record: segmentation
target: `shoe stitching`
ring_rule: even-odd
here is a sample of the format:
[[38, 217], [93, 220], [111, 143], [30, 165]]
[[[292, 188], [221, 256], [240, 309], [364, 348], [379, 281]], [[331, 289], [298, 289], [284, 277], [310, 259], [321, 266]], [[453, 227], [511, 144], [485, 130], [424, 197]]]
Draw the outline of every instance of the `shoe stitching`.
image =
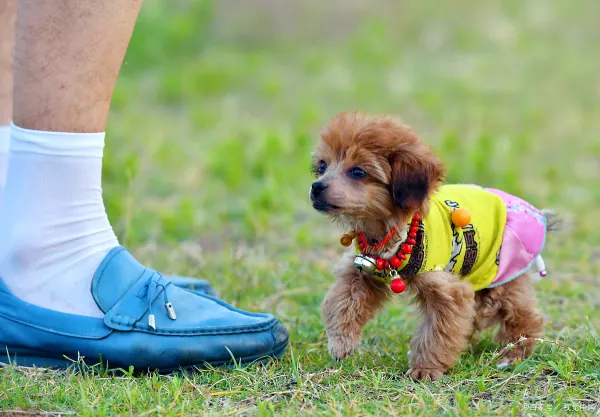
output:
[[272, 320], [266, 323], [255, 324], [242, 327], [232, 327], [234, 326], [222, 327], [217, 329], [197, 330], [198, 329], [190, 330], [168, 330], [157, 328], [157, 330], [151, 330], [149, 326], [138, 322], [136, 322], [132, 327], [138, 331], [142, 331], [151, 334], [178, 335], [212, 335], [235, 334], [249, 333], [250, 332], [254, 333], [270, 329], [275, 326], [279, 321], [274, 317]]
[[99, 340], [104, 338], [115, 330], [107, 327], [107, 331], [101, 335], [91, 335], [83, 333], [73, 333], [66, 331], [62, 329], [58, 329], [45, 326], [22, 319], [20, 319], [0, 313], [0, 317], [4, 318], [4, 319], [34, 328], [40, 331], [57, 334], [62, 336], [71, 337], [75, 337], [83, 339]]

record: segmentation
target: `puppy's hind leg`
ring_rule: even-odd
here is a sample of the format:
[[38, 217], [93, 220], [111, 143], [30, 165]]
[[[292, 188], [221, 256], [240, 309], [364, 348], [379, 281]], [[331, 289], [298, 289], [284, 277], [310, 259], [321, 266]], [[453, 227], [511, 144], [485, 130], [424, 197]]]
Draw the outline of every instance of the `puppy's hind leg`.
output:
[[[494, 289], [493, 297], [500, 301], [501, 306], [499, 311], [500, 331], [497, 337], [501, 343], [512, 343], [516, 345], [505, 352], [497, 367], [505, 367], [529, 356], [534, 350], [537, 343], [535, 339], [542, 336], [544, 329], [544, 318], [536, 307], [536, 300], [533, 285], [530, 278], [526, 273], [505, 284]], [[519, 342], [521, 336], [528, 339]]]
[[389, 298], [390, 292], [388, 288], [369, 277], [365, 277], [350, 264], [340, 269], [337, 280], [328, 292], [322, 304], [321, 309], [325, 324], [326, 332], [328, 339], [328, 349], [331, 356], [337, 360], [344, 359], [354, 351], [360, 342], [362, 330], [366, 323], [373, 318], [376, 313], [383, 305], [385, 301]]

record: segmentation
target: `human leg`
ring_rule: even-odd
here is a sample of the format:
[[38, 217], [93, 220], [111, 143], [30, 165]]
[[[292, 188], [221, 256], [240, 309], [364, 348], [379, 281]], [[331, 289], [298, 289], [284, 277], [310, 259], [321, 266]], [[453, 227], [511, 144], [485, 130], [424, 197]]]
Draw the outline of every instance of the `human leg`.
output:
[[68, 355], [102, 356], [115, 364], [164, 369], [208, 363], [219, 364], [238, 358], [248, 361], [264, 355], [280, 355], [287, 344], [287, 331], [273, 316], [241, 312], [219, 301], [177, 288], [162, 275], [140, 265], [118, 243], [108, 221], [102, 200], [101, 171], [105, 126], [113, 88], [141, 2], [116, 0], [52, 1], [20, 0], [16, 30], [14, 108], [7, 186], [0, 219], [0, 351], [15, 352], [28, 363], [44, 365]]
[[14, 47], [14, 26], [16, 18], [16, 14], [17, 0], [5, 0], [0, 6], [0, 207], [2, 204], [4, 187], [5, 185], [8, 160], [9, 134], [9, 128], [12, 112], [12, 91], [13, 87], [12, 80], [12, 55]]
[[89, 293], [91, 278], [107, 252], [119, 244], [107, 217], [102, 198], [101, 175], [105, 127], [114, 85], [141, 5], [140, 1], [119, 2], [110, 0], [96, 1], [44, 1], [20, 0], [16, 30], [13, 122], [8, 178], [0, 223], [0, 230], [4, 237], [0, 245], [0, 274], [10, 289], [24, 301], [63, 312], [99, 317], [103, 315]]

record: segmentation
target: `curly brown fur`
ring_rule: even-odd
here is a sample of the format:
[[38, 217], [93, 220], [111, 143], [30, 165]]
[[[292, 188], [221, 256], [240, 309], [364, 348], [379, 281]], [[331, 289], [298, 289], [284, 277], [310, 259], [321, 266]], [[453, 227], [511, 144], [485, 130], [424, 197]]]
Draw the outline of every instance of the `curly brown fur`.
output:
[[[444, 168], [440, 160], [427, 145], [421, 142], [416, 134], [407, 126], [390, 117], [372, 117], [357, 112], [340, 114], [333, 118], [321, 133], [321, 138], [313, 157], [316, 172], [321, 161], [327, 165], [327, 170], [317, 181], [327, 187], [321, 196], [326, 197], [326, 205], [318, 205], [325, 202], [318, 198], [313, 199], [313, 206], [330, 216], [346, 222], [353, 226], [360, 225], [362, 229], [373, 229], [373, 235], [384, 235], [389, 228], [387, 222], [405, 222], [417, 209], [423, 213], [427, 212], [427, 198], [437, 187], [444, 177]], [[355, 167], [360, 167], [370, 174], [362, 181], [356, 181], [348, 177], [348, 171]]]
[[536, 343], [534, 339], [542, 336], [544, 329], [544, 319], [536, 306], [536, 299], [531, 278], [525, 274], [499, 287], [481, 290], [476, 293], [476, 307], [475, 330], [480, 331], [493, 325], [498, 324], [500, 328], [496, 338], [498, 342], [504, 345], [517, 342], [522, 336], [529, 339], [517, 344], [513, 349], [506, 351], [503, 359], [497, 365], [501, 367], [509, 365], [530, 355], [535, 348]]
[[[393, 226], [399, 229], [398, 235], [376, 253], [387, 259], [397, 250], [399, 242], [406, 238], [406, 225], [415, 212], [427, 215], [429, 197], [443, 181], [445, 170], [441, 160], [418, 137], [411, 128], [390, 117], [376, 117], [354, 112], [337, 114], [321, 132], [321, 139], [313, 155], [313, 169], [317, 177], [310, 192], [310, 198], [315, 209], [355, 230], [360, 230], [368, 240], [380, 241]], [[535, 307], [535, 298], [532, 285], [528, 277], [524, 275], [502, 286], [474, 292], [470, 284], [449, 272], [434, 271], [420, 274], [408, 280], [408, 290], [413, 293], [420, 307], [422, 322], [412, 338], [409, 375], [416, 379], [438, 379], [457, 361], [473, 333], [493, 325], [500, 325], [499, 340], [503, 343], [514, 343], [521, 337], [539, 337], [543, 330], [543, 318]], [[388, 287], [357, 271], [352, 265], [354, 254], [348, 251], [336, 272], [337, 279], [323, 300], [322, 309], [331, 356], [339, 361], [351, 354], [359, 345], [362, 329], [392, 295]], [[506, 353], [499, 365], [507, 365], [530, 354], [535, 346], [535, 341], [527, 340]]]
[[322, 312], [325, 324], [326, 332], [329, 341], [328, 348], [330, 355], [338, 361], [350, 355], [356, 348], [360, 341], [362, 329], [367, 322], [372, 319], [391, 294], [387, 287], [360, 273], [352, 265], [352, 260], [347, 256], [342, 259], [336, 274], [338, 278], [328, 292], [322, 304]]
[[412, 339], [409, 375], [416, 379], [426, 378], [435, 380], [441, 377], [457, 360], [460, 353], [467, 346], [472, 332], [475, 313], [474, 291], [468, 283], [461, 281], [457, 277], [450, 273], [442, 271], [434, 271], [421, 274], [417, 279], [409, 280], [409, 288], [416, 294], [423, 320]]

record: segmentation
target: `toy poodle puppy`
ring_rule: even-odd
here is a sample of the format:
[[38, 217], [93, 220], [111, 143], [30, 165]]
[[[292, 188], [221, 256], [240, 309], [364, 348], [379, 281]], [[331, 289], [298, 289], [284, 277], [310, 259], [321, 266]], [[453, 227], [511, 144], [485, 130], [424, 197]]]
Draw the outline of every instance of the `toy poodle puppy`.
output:
[[354, 112], [338, 114], [323, 129], [313, 157], [313, 170], [317, 178], [310, 189], [310, 199], [315, 209], [348, 227], [349, 232], [341, 237], [342, 246], [356, 246], [343, 256], [335, 274], [337, 279], [323, 300], [322, 309], [328, 340], [328, 350], [333, 358], [340, 360], [350, 355], [359, 344], [362, 329], [391, 296], [407, 289], [414, 294], [419, 305], [422, 321], [412, 339], [409, 375], [416, 379], [438, 379], [455, 364], [474, 332], [499, 324], [498, 340], [502, 343], [516, 343], [514, 348], [505, 352], [498, 366], [506, 366], [531, 354], [544, 329], [544, 320], [537, 308], [530, 274], [534, 268], [541, 277], [546, 275], [541, 255], [550, 217], [523, 200], [499, 190], [470, 185], [442, 185], [445, 170], [442, 162], [409, 127], [391, 117], [376, 117]]

